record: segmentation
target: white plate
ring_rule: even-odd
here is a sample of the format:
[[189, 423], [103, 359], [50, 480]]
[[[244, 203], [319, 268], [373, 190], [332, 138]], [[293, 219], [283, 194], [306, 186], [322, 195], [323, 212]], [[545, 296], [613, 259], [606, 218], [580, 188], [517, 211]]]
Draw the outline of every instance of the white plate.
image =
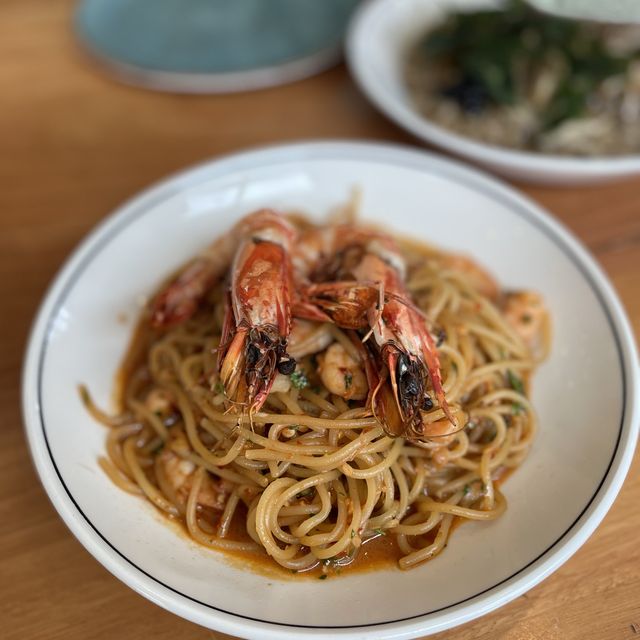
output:
[[347, 39], [347, 57], [352, 74], [364, 92], [380, 110], [399, 125], [424, 141], [437, 145], [453, 153], [469, 159], [505, 176], [524, 181], [559, 185], [598, 182], [640, 173], [640, 155], [582, 158], [518, 151], [481, 142], [455, 133], [430, 121], [414, 107], [403, 79], [403, 68], [407, 52], [421, 34], [452, 10], [470, 10], [497, 4], [491, 0], [372, 0], [362, 4], [352, 20]]
[[[25, 364], [23, 386], [24, 417], [32, 453], [42, 481], [57, 510], [77, 538], [107, 569], [147, 598], [187, 619], [223, 632], [251, 638], [410, 638], [451, 627], [483, 614], [520, 595], [560, 566], [591, 534], [613, 502], [630, 463], [638, 430], [638, 366], [629, 324], [611, 286], [593, 260], [567, 231], [530, 201], [496, 181], [457, 164], [418, 151], [389, 146], [352, 143], [305, 143], [242, 153], [196, 167], [155, 186], [122, 207], [95, 230], [74, 253], [52, 285], [33, 328]], [[144, 502], [117, 489], [98, 468], [95, 458], [103, 452], [106, 431], [85, 413], [75, 387], [86, 382], [100, 405], [108, 405], [116, 371], [130, 335], [141, 301], [163, 278], [242, 215], [261, 206], [307, 211], [317, 219], [347, 200], [354, 185], [362, 188], [364, 217], [452, 249], [471, 253], [495, 272], [505, 286], [537, 289], [543, 293], [553, 313], [555, 336], [551, 357], [535, 376], [533, 398], [542, 426], [527, 462], [505, 484], [508, 512], [495, 523], [468, 523], [456, 531], [446, 552], [427, 564], [407, 573], [397, 570], [351, 575], [325, 581], [265, 578], [227, 563], [223, 558], [180, 537]]]

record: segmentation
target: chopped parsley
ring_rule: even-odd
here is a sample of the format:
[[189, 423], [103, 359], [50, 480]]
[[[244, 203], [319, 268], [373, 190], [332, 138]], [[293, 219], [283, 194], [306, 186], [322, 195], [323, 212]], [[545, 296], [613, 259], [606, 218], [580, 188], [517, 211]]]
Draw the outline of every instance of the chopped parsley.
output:
[[351, 532], [351, 538], [354, 538], [355, 536], [355, 530], [352, 529]]
[[517, 376], [509, 369], [506, 374], [509, 385], [517, 392], [523, 395], [525, 395], [524, 385], [521, 379]]
[[293, 386], [297, 389], [301, 390], [307, 387], [309, 384], [306, 374], [301, 370], [297, 370], [290, 374], [290, 379]]
[[466, 484], [463, 488], [463, 496], [465, 496], [469, 494], [471, 489], [469, 484]]
[[524, 408], [522, 404], [515, 402], [512, 405], [511, 410], [512, 414], [517, 416], [521, 414], [524, 410]]
[[323, 575], [320, 575], [318, 579], [323, 580], [327, 579], [328, 576], [325, 574], [321, 574]]
[[352, 386], [353, 380], [353, 376], [350, 372], [346, 371], [344, 375], [344, 379], [345, 389], [348, 390]]
[[220, 380], [219, 380], [215, 383], [214, 388], [214, 392], [218, 394], [223, 394], [225, 391], [224, 386]]
[[380, 528], [377, 528], [373, 530], [374, 532], [375, 533], [379, 535], [386, 536], [386, 532]]

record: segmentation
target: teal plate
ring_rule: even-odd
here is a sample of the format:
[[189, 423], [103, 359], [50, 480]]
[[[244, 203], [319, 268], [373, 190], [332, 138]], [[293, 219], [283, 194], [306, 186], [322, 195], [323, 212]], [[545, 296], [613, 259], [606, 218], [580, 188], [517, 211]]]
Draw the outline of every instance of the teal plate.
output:
[[359, 0], [84, 0], [79, 6], [76, 16], [76, 30], [81, 41], [90, 52], [123, 80], [157, 89], [188, 92], [223, 92], [255, 89], [291, 81], [317, 73], [335, 63], [340, 57], [342, 40], [351, 14]]

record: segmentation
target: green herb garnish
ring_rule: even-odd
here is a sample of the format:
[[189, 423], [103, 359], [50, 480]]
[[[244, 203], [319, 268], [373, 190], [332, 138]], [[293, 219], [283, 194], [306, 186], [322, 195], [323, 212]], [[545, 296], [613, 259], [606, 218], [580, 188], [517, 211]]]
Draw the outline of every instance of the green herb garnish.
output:
[[325, 574], [323, 574], [318, 577], [320, 578], [318, 579], [323, 580], [327, 579], [327, 575]]
[[345, 372], [344, 377], [344, 382], [346, 391], [347, 390], [352, 386], [353, 380], [353, 375], [349, 372]]
[[525, 395], [524, 385], [521, 379], [517, 376], [510, 370], [507, 370], [506, 374], [509, 385], [517, 392], [523, 395]]
[[218, 394], [223, 394], [225, 391], [224, 386], [221, 381], [218, 380], [215, 384], [214, 387], [214, 392]]
[[305, 489], [297, 494], [296, 495], [296, 499], [300, 499], [304, 497], [307, 497], [313, 494], [314, 490], [313, 487], [308, 487], [310, 488]]
[[470, 486], [471, 485], [467, 484], [463, 487], [463, 496], [465, 496], [469, 494], [471, 490]]
[[386, 536], [386, 532], [380, 528], [377, 528], [373, 530], [374, 532], [375, 533], [379, 535]]
[[511, 411], [513, 415], [519, 415], [524, 412], [524, 408], [522, 404], [515, 402], [514, 402], [511, 407]]
[[638, 52], [632, 52], [623, 56], [612, 55], [604, 41], [603, 30], [590, 24], [542, 13], [532, 8], [522, 0], [511, 0], [499, 9], [454, 13], [440, 26], [429, 33], [422, 46], [422, 51], [426, 58], [441, 61], [449, 67], [447, 75], [454, 83], [442, 88], [442, 95], [457, 102], [465, 112], [476, 113], [491, 105], [533, 104], [529, 98], [532, 82], [527, 78], [535, 78], [550, 67], [558, 75], [556, 85], [543, 104], [538, 105], [542, 132], [548, 131], [568, 120], [582, 116], [587, 110], [589, 102], [606, 78], [624, 74]]
[[297, 389], [301, 390], [307, 387], [309, 384], [306, 374], [301, 370], [297, 370], [290, 374], [291, 384]]

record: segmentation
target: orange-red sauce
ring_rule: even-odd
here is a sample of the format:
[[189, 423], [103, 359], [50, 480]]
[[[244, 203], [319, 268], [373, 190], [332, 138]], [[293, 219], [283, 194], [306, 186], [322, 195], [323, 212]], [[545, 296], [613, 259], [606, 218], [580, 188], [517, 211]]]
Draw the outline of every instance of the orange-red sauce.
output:
[[[403, 555], [394, 534], [379, 535], [363, 543], [352, 561], [346, 566], [320, 563], [312, 569], [301, 572], [297, 572], [283, 568], [275, 562], [264, 552], [253, 553], [236, 550], [214, 550], [220, 553], [231, 563], [271, 577], [300, 579], [300, 577], [317, 579], [334, 577], [344, 573], [365, 572], [382, 569], [398, 568], [398, 562]], [[134, 374], [146, 365], [147, 351], [158, 334], [149, 327], [147, 318], [143, 317], [136, 327], [117, 376], [114, 392], [114, 400], [118, 410], [123, 411], [126, 389]], [[246, 507], [240, 503], [233, 518], [228, 532], [227, 539], [240, 542], [252, 542], [246, 530]], [[200, 546], [189, 534], [184, 522], [159, 511], [164, 522], [169, 522], [179, 534], [187, 537], [191, 542]], [[500, 486], [513, 470], [505, 470], [495, 485]], [[451, 531], [467, 520], [457, 517], [452, 522]]]

